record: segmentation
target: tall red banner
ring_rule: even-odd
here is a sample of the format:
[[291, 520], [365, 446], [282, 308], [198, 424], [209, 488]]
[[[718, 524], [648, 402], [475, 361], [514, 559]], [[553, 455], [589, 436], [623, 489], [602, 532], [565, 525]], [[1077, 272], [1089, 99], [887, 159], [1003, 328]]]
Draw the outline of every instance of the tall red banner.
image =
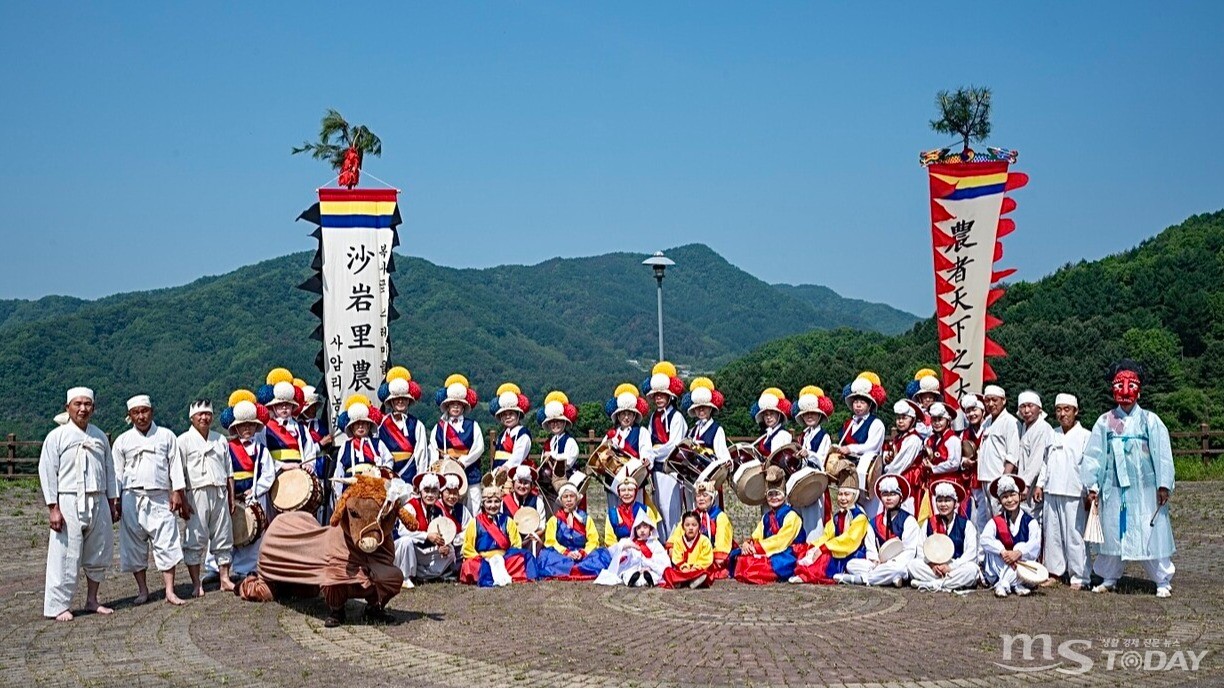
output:
[[1016, 208], [1016, 203], [1006, 193], [1024, 186], [1028, 180], [1027, 174], [1008, 171], [1016, 154], [998, 156], [993, 148], [991, 155], [975, 157], [971, 162], [961, 162], [955, 157], [928, 164], [933, 258], [942, 379], [945, 401], [955, 406], [962, 394], [982, 391], [985, 382], [997, 378], [986, 358], [1003, 356], [1007, 353], [988, 334], [1002, 322], [987, 311], [1004, 293], [995, 283], [1014, 273], [1015, 269], [999, 270], [996, 265], [1003, 255], [1001, 239], [1015, 229], [1014, 220], [1004, 217]]

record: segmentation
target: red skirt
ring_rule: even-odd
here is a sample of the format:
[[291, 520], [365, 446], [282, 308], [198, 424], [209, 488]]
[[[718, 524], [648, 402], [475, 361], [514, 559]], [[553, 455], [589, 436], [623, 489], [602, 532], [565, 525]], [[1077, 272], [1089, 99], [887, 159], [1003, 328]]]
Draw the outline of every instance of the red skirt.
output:
[[[485, 586], [492, 586], [492, 577], [490, 569], [484, 558], [478, 556], [463, 561], [459, 572], [458, 583]], [[513, 583], [523, 583], [529, 581], [526, 569], [526, 560], [521, 553], [506, 555], [504, 560], [507, 573], [511, 576]]]
[[727, 565], [729, 556], [725, 555], [715, 554], [714, 562], [707, 572], [712, 580], [726, 579], [730, 576]]
[[831, 554], [826, 548], [822, 547], [820, 556], [815, 559], [812, 564], [805, 565], [801, 563], [796, 565], [795, 574], [805, 583], [813, 584], [830, 585], [837, 583], [827, 576], [828, 565], [831, 559]]
[[681, 571], [674, 567], [668, 567], [664, 572], [663, 581], [661, 585], [666, 588], [688, 588], [690, 582], [703, 575], [707, 578], [698, 588], [707, 588], [711, 586], [713, 579], [711, 569], [686, 571]]

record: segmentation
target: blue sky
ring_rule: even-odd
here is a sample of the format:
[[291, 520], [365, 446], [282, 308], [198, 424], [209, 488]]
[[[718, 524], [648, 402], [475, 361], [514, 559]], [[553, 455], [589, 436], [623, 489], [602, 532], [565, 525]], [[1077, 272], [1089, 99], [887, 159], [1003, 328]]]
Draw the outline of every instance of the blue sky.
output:
[[178, 284], [312, 246], [307, 227], [292, 221], [332, 173], [322, 163], [288, 153], [291, 146], [312, 137], [329, 105], [380, 134], [385, 156], [367, 161], [367, 170], [403, 189], [402, 251], [444, 265], [477, 267], [705, 242], [747, 271], [771, 282], [811, 282], [927, 315], [933, 304], [925, 176], [916, 153], [948, 142], [927, 129], [937, 89], [983, 83], [995, 89], [994, 144], [1018, 149], [1031, 184], [1016, 194], [1018, 231], [1007, 239], [1003, 265], [1019, 267], [1019, 278], [1037, 278], [1070, 261], [1115, 253], [1192, 214], [1224, 208], [1224, 40], [1224, 3], [867, 3], [834, 7], [819, 3], [391, 3], [380, 5], [325, 3], [7, 3], [0, 7], [1, 122], [11, 152], [0, 173], [5, 268], [0, 273], [0, 298], [67, 294], [85, 297]]

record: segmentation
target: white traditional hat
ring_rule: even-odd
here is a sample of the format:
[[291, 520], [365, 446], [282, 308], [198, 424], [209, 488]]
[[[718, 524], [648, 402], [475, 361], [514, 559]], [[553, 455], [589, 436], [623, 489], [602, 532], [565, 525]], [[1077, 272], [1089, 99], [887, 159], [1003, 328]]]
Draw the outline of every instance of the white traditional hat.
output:
[[944, 403], [940, 402], [933, 402], [927, 411], [932, 418], [940, 417], [950, 419], [952, 418], [952, 413]]
[[426, 489], [440, 490], [441, 486], [440, 476], [432, 472], [426, 472], [416, 477], [413, 482], [416, 489], [419, 492]]
[[[572, 424], [573, 420], [566, 413], [566, 408], [570, 403], [568, 398], [563, 391], [552, 391], [545, 397], [544, 404], [540, 412], [537, 412], [537, 418], [542, 426], [550, 421], [561, 421], [568, 425]], [[572, 408], [571, 414], [576, 415], [576, 408]]]
[[974, 393], [967, 393], [960, 398], [960, 406], [962, 410], [966, 410], [975, 408], [980, 409], [984, 409], [981, 397]]
[[1055, 406], [1069, 406], [1079, 409], [1078, 399], [1073, 395], [1066, 393], [1060, 393], [1056, 395]]
[[945, 482], [940, 482], [934, 486], [934, 493], [936, 497], [948, 497], [957, 498], [957, 492], [951, 483]]
[[371, 417], [370, 408], [362, 402], [356, 402], [347, 407], [347, 420], [345, 426], [345, 433], [355, 424], [361, 422], [374, 423]]
[[994, 498], [998, 499], [1002, 496], [1014, 492], [1023, 493], [1027, 487], [1025, 481], [1019, 476], [1012, 474], [1005, 474], [992, 481], [989, 487], [989, 492]]
[[95, 399], [93, 390], [87, 387], [74, 387], [67, 390], [65, 404], [70, 404], [75, 398], [84, 397], [92, 401]]
[[528, 398], [522, 394], [520, 388], [513, 383], [505, 383], [498, 387], [495, 397], [490, 404], [490, 411], [496, 416], [509, 411], [516, 412], [521, 416], [525, 415], [529, 406]]
[[684, 389], [683, 381], [677, 376], [677, 369], [671, 362], [661, 361], [652, 366], [652, 374], [647, 380], [642, 391], [645, 396], [649, 397], [655, 394], [664, 394], [675, 400]]
[[470, 410], [478, 400], [476, 393], [470, 388], [467, 378], [460, 374], [453, 374], [445, 380], [444, 387], [438, 390], [434, 397], [438, 407], [443, 407], [449, 403], [458, 402]]
[[894, 404], [893, 409], [894, 415], [899, 416], [908, 416], [917, 419], [922, 415], [922, 409], [912, 400], [907, 398], [899, 400]]
[[536, 472], [532, 466], [521, 464], [514, 468], [512, 476], [512, 480], [517, 481], [525, 481], [533, 483], [536, 481]]
[[445, 482], [443, 487], [446, 489], [459, 489], [462, 487], [463, 479], [460, 475], [454, 474], [445, 474]]
[[769, 388], [762, 392], [757, 401], [756, 408], [758, 409], [754, 415], [754, 420], [758, 423], [764, 423], [763, 416], [766, 412], [773, 411], [780, 415], [783, 424], [789, 415], [790, 402], [786, 401], [785, 396], [779, 388]]
[[291, 381], [281, 381], [274, 384], [272, 399], [265, 405], [271, 407], [276, 405], [291, 404], [297, 407], [296, 390]]
[[189, 406], [189, 411], [188, 418], [192, 417], [198, 413], [213, 413], [214, 411], [212, 404], [209, 400], [201, 399], [192, 402]]

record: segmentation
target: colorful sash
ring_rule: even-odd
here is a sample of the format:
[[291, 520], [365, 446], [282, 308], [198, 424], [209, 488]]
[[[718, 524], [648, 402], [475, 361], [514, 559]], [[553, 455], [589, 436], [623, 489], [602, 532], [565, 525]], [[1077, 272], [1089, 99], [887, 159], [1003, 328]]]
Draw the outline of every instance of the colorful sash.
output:
[[511, 549], [511, 543], [509, 537], [501, 528], [498, 524], [491, 519], [482, 511], [477, 517], [478, 526], [490, 537], [497, 546], [498, 549], [505, 551]]
[[286, 428], [277, 419], [270, 419], [265, 426], [267, 436], [276, 442], [269, 442], [269, 450], [273, 459], [279, 461], [295, 461], [300, 462], [302, 458], [300, 441], [296, 434]]

